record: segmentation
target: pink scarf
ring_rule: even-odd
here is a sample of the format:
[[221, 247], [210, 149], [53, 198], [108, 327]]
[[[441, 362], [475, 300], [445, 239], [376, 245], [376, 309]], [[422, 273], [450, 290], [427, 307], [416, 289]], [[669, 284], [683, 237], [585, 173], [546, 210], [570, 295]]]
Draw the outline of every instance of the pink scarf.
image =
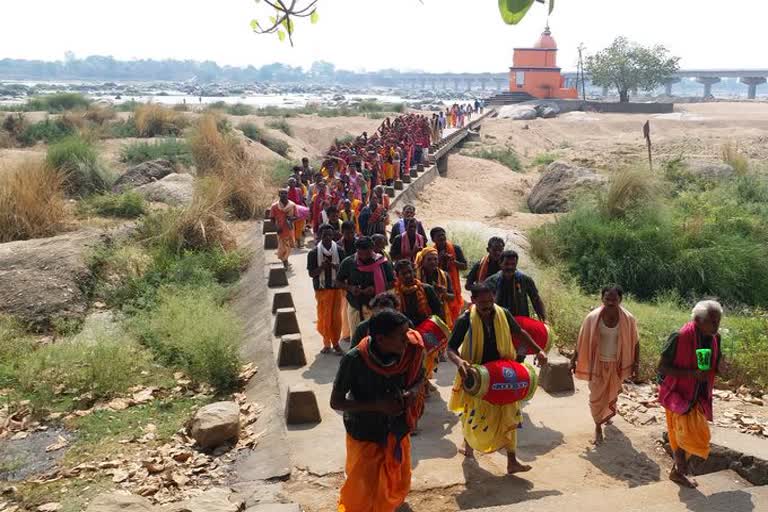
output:
[[409, 236], [404, 230], [401, 234], [401, 256], [408, 259], [413, 260], [415, 256], [420, 250], [424, 248], [424, 239], [421, 235], [417, 233], [415, 241], [415, 246], [412, 252]]
[[369, 272], [373, 273], [375, 294], [386, 292], [386, 280], [383, 268], [381, 268], [383, 264], [387, 262], [386, 258], [379, 254], [374, 253], [374, 261], [366, 266], [356, 257], [355, 261], [358, 271], [363, 272]]
[[[697, 379], [693, 377], [680, 377], [666, 376], [658, 389], [659, 403], [665, 408], [677, 414], [687, 414], [691, 408], [697, 385]], [[679, 332], [675, 357], [673, 363], [676, 368], [693, 370], [698, 368], [696, 354], [698, 339], [695, 323], [691, 321], [682, 327]], [[716, 372], [714, 366], [718, 360], [719, 346], [719, 337], [715, 336], [712, 343], [712, 351], [711, 360], [714, 367], [709, 372], [707, 383], [707, 396], [698, 396], [698, 402], [702, 407], [705, 417], [712, 422], [712, 394]]]

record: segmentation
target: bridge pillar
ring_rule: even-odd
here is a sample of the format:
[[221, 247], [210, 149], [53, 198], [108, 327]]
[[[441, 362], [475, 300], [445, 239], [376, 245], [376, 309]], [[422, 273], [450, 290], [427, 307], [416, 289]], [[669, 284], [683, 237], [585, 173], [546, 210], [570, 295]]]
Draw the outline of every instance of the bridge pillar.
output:
[[741, 77], [740, 82], [749, 86], [748, 95], [749, 99], [756, 99], [757, 86], [766, 83], [766, 77]]
[[722, 80], [718, 77], [697, 77], [696, 80], [699, 83], [704, 85], [704, 89], [703, 96], [704, 98], [708, 98], [712, 96], [711, 90], [713, 84], [719, 83]]
[[437, 166], [438, 172], [441, 177], [446, 177], [448, 170], [448, 163], [449, 153], [447, 153], [438, 159], [437, 160]]
[[674, 84], [681, 82], [681, 78], [674, 77], [669, 79], [664, 83], [665, 87], [665, 95], [668, 96], [672, 96], [672, 88]]

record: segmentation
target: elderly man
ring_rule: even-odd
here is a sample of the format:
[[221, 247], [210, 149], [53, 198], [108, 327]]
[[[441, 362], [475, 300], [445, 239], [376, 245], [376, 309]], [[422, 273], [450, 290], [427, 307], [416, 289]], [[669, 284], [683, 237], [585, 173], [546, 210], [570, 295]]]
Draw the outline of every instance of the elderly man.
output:
[[634, 316], [622, 306], [623, 291], [619, 286], [604, 287], [601, 294], [602, 305], [589, 313], [583, 322], [578, 336], [577, 349], [572, 358], [571, 367], [578, 379], [589, 381], [590, 396], [589, 400], [591, 412], [595, 425], [594, 445], [600, 445], [603, 440], [603, 425], [609, 422], [616, 413], [617, 400], [622, 388], [623, 381], [637, 375], [639, 360], [639, 349], [637, 325]]
[[720, 350], [720, 338], [718, 333], [723, 310], [718, 301], [706, 300], [696, 304], [692, 311], [691, 321], [670, 336], [662, 353], [658, 368], [662, 380], [659, 389], [659, 403], [665, 408], [669, 438], [675, 462], [668, 478], [682, 486], [692, 488], [697, 486], [696, 481], [688, 477], [688, 458], [693, 454], [705, 460], [710, 454], [710, 434], [708, 422], [713, 420], [713, 392], [715, 376], [721, 369], [723, 361]]

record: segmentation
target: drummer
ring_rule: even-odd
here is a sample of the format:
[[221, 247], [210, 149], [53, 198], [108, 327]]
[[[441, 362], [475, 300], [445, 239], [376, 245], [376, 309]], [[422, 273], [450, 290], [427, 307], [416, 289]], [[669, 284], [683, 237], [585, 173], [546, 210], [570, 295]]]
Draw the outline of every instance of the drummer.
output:
[[[502, 405], [495, 405], [465, 393], [462, 384], [472, 366], [502, 359], [511, 360], [515, 358], [517, 351], [512, 338], [513, 333], [520, 342], [533, 350], [539, 363], [544, 364], [547, 360], [546, 354], [540, 350], [528, 333], [521, 329], [509, 311], [495, 304], [493, 290], [484, 284], [475, 284], [471, 290], [472, 306], [456, 320], [448, 346], [448, 359], [458, 367], [458, 373], [453, 387], [449, 406], [451, 410], [460, 414], [464, 437], [464, 448], [459, 450], [468, 459], [474, 459], [474, 450], [489, 453], [506, 447], [507, 453], [507, 473], [511, 474], [529, 471], [532, 467], [519, 462], [516, 457], [517, 443], [517, 429], [522, 420], [519, 402]], [[479, 429], [478, 419], [486, 426]]]
[[[501, 270], [487, 278], [485, 282], [495, 293], [495, 303], [507, 309], [514, 317], [521, 316], [530, 317], [529, 299], [538, 318], [541, 322], [546, 322], [546, 313], [545, 308], [533, 279], [517, 269], [519, 258], [518, 253], [513, 250], [505, 250], [501, 255]], [[525, 352], [523, 347], [517, 347], [523, 352], [518, 352], [517, 362], [523, 362], [525, 358]]]

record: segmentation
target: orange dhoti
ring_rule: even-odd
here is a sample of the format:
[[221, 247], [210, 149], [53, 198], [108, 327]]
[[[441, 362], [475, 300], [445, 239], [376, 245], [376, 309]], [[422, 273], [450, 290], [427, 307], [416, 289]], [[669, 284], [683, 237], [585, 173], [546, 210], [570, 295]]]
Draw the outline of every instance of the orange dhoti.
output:
[[710, 452], [710, 430], [705, 416], [700, 406], [696, 405], [687, 413], [683, 415], [666, 410], [666, 416], [670, 446], [673, 452], [682, 449], [686, 454], [686, 456], [695, 455], [703, 459], [707, 459]]
[[593, 376], [589, 382], [590, 396], [590, 407], [592, 415], [596, 425], [601, 425], [607, 422], [616, 414], [617, 408], [617, 400], [622, 388], [622, 380], [618, 373], [616, 362], [611, 362], [599, 361], [595, 364]]
[[297, 246], [301, 244], [303, 238], [303, 234], [306, 222], [305, 220], [294, 220], [294, 236], [295, 242]]
[[289, 231], [279, 235], [277, 254], [278, 259], [282, 262], [287, 262], [290, 256], [295, 245], [294, 235], [293, 231]]
[[342, 294], [341, 307], [342, 326], [341, 327], [341, 339], [351, 338], [351, 333], [348, 314], [347, 313], [348, 304], [346, 298], [346, 294]]
[[317, 331], [322, 337], [324, 347], [337, 346], [340, 338], [342, 327], [342, 314], [341, 303], [344, 291], [340, 289], [315, 290], [315, 294], [317, 305]]
[[346, 441], [346, 481], [342, 487], [337, 512], [394, 512], [405, 500], [410, 489], [411, 473], [410, 435], [406, 435], [399, 443], [393, 434], [389, 434], [386, 445], [371, 442], [357, 441], [347, 434]]

